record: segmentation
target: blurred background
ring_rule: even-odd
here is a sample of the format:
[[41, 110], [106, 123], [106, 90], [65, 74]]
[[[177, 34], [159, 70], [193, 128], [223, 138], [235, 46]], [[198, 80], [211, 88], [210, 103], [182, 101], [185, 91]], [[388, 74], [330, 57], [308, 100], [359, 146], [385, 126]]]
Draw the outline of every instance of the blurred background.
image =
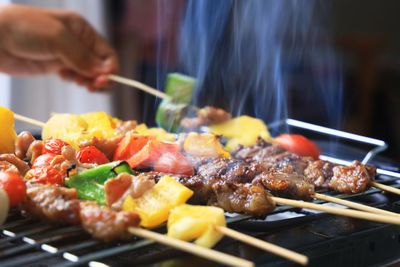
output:
[[[120, 75], [138, 80], [162, 90], [166, 72], [179, 71], [195, 76], [199, 79], [195, 102], [199, 105], [212, 104], [222, 106], [235, 114], [246, 113], [264, 118], [267, 122], [287, 116], [360, 134], [385, 140], [390, 145], [387, 155], [400, 160], [400, 34], [398, 11], [400, 7], [400, 1], [394, 0], [378, 1], [369, 0], [301, 1], [264, 1], [263, 9], [255, 16], [256, 6], [242, 5], [228, 1], [146, 0], [115, 0], [111, 1], [85, 0], [34, 0], [14, 1], [0, 0], [0, 3], [17, 3], [45, 7], [69, 9], [78, 12], [109, 40], [118, 52], [121, 63]], [[102, 110], [124, 119], [135, 119], [154, 125], [154, 113], [159, 101], [134, 89], [117, 85], [110, 93], [91, 93], [75, 85], [66, 83], [55, 77], [11, 77], [0, 75], [0, 105], [11, 107], [15, 112], [41, 120], [47, 120], [51, 112], [63, 112], [80, 113]], [[239, 31], [249, 33], [238, 48]], [[264, 96], [266, 88], [273, 88], [275, 94]], [[239, 51], [239, 61], [234, 57], [235, 51]], [[266, 69], [275, 75], [264, 75]], [[263, 51], [261, 59], [257, 56], [259, 51]], [[252, 48], [252, 40], [258, 44]], [[280, 71], [276, 74], [276, 65]], [[27, 127], [21, 124], [19, 128]]]

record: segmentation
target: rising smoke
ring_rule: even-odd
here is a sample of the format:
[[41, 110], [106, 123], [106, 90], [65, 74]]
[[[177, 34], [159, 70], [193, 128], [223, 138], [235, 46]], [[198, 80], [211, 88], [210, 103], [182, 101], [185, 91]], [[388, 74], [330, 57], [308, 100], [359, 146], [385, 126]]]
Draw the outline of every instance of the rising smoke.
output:
[[341, 116], [342, 81], [340, 65], [330, 43], [328, 17], [329, 19], [329, 1], [303, 0], [216, 0], [189, 0], [183, 19], [178, 49], [183, 71], [196, 78], [198, 82], [193, 101], [196, 106], [213, 105], [223, 107], [235, 115], [244, 114], [254, 115], [268, 122], [293, 117], [302, 119], [308, 109], [312, 111], [311, 116], [318, 117], [324, 124], [338, 128]]

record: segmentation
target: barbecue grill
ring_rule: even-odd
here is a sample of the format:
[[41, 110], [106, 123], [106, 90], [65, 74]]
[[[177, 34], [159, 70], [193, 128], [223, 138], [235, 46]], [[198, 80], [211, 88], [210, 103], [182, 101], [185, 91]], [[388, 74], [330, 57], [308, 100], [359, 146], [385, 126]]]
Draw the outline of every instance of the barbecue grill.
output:
[[[335, 216], [304, 209], [299, 209], [286, 206], [280, 206], [265, 218], [254, 218], [245, 215], [227, 214], [229, 226], [256, 237], [302, 253], [309, 257], [311, 266], [367, 266], [389, 264], [400, 259], [400, 227]], [[23, 217], [18, 210], [11, 210], [7, 221], [0, 229], [0, 266], [79, 266], [83, 265], [96, 266], [189, 266], [214, 266], [218, 264], [156, 244], [152, 241], [135, 238], [120, 243], [105, 243], [93, 239], [78, 226], [68, 226], [62, 227], [49, 225], [43, 222]], [[354, 159], [377, 166], [377, 181], [400, 189], [400, 173], [394, 163], [379, 157], [378, 153], [387, 149], [387, 144], [383, 141], [315, 125], [292, 119], [271, 123], [269, 126], [272, 133], [277, 133], [283, 130], [304, 133], [317, 141], [323, 152], [322, 159], [345, 165]], [[259, 266], [290, 266], [295, 264], [228, 238], [224, 238], [215, 249], [254, 261]], [[340, 198], [347, 198], [363, 204], [400, 212], [400, 196], [382, 193], [379, 189], [372, 188], [363, 193], [350, 195], [342, 195], [330, 192], [322, 192]], [[159, 229], [161, 233], [166, 229]]]

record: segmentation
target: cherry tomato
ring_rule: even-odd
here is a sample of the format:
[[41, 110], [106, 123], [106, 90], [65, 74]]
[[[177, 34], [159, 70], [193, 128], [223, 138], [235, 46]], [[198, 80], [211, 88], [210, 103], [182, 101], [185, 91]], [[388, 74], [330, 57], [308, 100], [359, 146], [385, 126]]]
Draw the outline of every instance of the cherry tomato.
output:
[[109, 161], [105, 154], [97, 148], [94, 146], [86, 146], [79, 151], [76, 156], [77, 160], [82, 163], [87, 163], [104, 164], [109, 162]]
[[63, 177], [63, 176], [60, 171], [59, 171], [52, 166], [45, 166], [37, 168], [31, 170], [31, 179], [36, 182], [39, 183], [45, 184], [62, 185], [64, 184]]
[[0, 188], [2, 188], [7, 194], [9, 198], [10, 204], [11, 207], [15, 206], [19, 204], [25, 199], [26, 195], [26, 185], [24, 181], [23, 180], [22, 176], [16, 173], [8, 172], [0, 172]]
[[32, 169], [39, 168], [50, 165], [52, 160], [57, 156], [56, 154], [46, 153], [48, 154], [43, 154], [36, 158], [33, 163], [32, 165]]
[[160, 172], [185, 175], [191, 176], [194, 175], [194, 169], [192, 165], [190, 163], [183, 155], [178, 152], [166, 152], [160, 155], [160, 156], [154, 164], [154, 170]]
[[300, 156], [308, 156], [318, 160], [320, 153], [318, 146], [313, 142], [307, 138], [301, 135], [295, 134], [282, 134], [280, 135], [274, 139], [277, 143], [280, 146], [286, 150], [294, 153]]
[[53, 154], [60, 155], [64, 146], [68, 145], [67, 143], [62, 140], [58, 139], [48, 139], [44, 141], [44, 145], [42, 153], [44, 154], [48, 153]]

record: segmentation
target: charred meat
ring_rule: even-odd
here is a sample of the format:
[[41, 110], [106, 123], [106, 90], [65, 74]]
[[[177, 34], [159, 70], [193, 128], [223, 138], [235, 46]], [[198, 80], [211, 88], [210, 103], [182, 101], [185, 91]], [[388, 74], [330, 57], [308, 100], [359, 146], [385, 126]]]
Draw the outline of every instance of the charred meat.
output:
[[138, 227], [140, 222], [140, 218], [138, 214], [132, 212], [118, 211], [114, 211], [107, 207], [102, 207], [97, 204], [98, 203], [86, 201], [82, 201], [80, 204], [80, 218], [82, 223], [82, 227], [89, 233], [96, 238], [105, 241], [109, 241], [123, 239], [130, 237], [128, 230], [129, 227]]

